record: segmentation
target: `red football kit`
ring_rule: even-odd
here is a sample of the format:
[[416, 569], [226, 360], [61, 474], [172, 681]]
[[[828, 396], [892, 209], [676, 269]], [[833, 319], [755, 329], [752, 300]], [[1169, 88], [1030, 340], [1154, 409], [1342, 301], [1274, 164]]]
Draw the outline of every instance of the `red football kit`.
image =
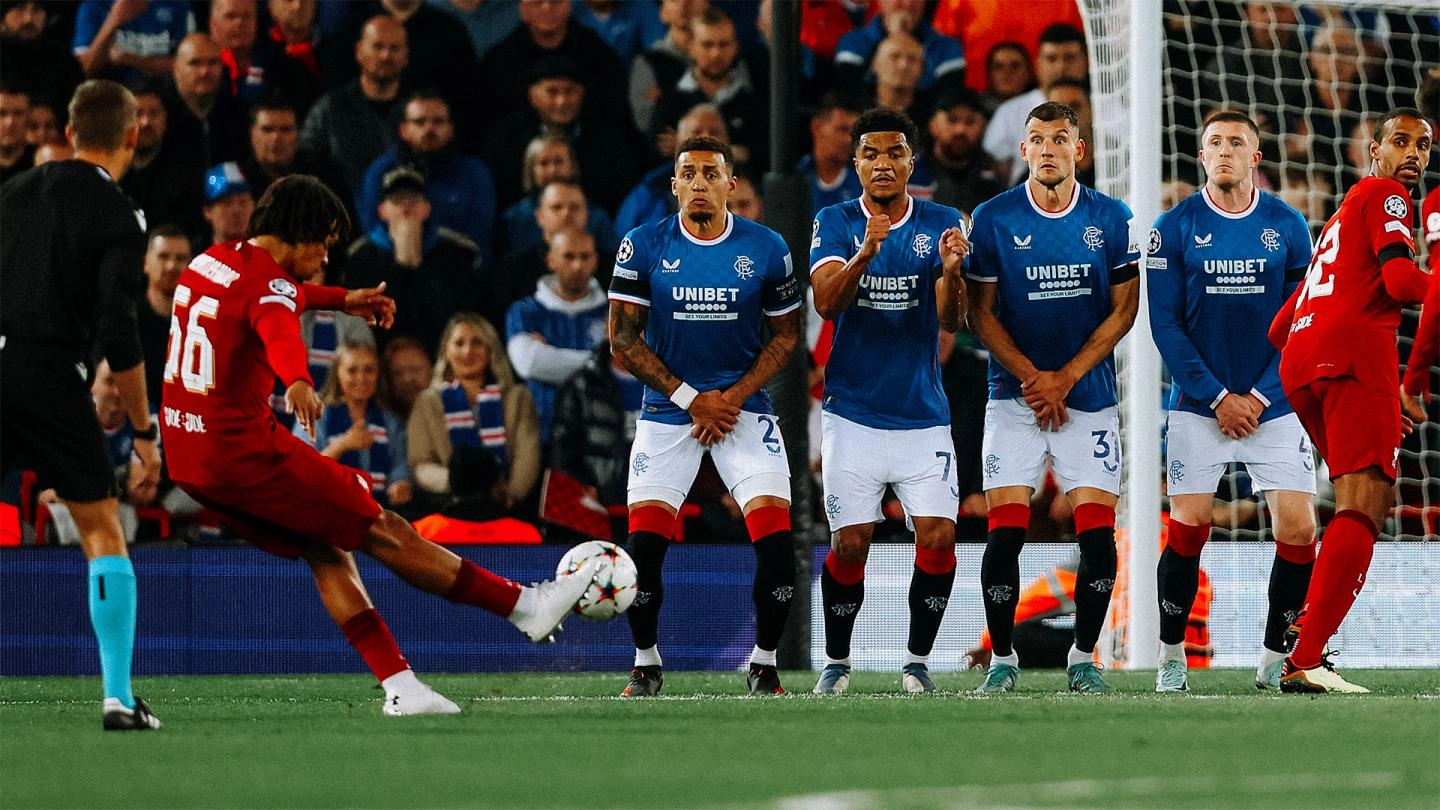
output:
[[358, 548], [380, 512], [364, 475], [320, 454], [277, 422], [268, 402], [276, 376], [287, 386], [299, 380], [310, 381], [298, 314], [306, 309], [338, 309], [344, 305], [345, 289], [297, 284], [263, 249], [245, 242], [218, 244], [194, 259], [178, 279], [163, 386], [161, 429], [169, 474], [181, 488], [215, 512], [244, 539], [265, 550], [286, 557], [299, 557], [303, 543], [321, 542], [349, 550]]
[[1423, 307], [1419, 324], [1409, 357], [1404, 384], [1406, 391], [1412, 394], [1423, 394], [1428, 392], [1430, 385], [1431, 369], [1440, 358], [1440, 186], [1428, 193], [1422, 204], [1422, 227], [1428, 252], [1427, 266], [1431, 274], [1430, 288]]
[[1269, 337], [1281, 349], [1280, 378], [1292, 406], [1329, 466], [1332, 478], [1377, 465], [1392, 481], [1396, 476], [1401, 433], [1397, 339], [1402, 304], [1419, 302], [1425, 295], [1431, 279], [1415, 265], [1410, 192], [1394, 179], [1367, 177], [1356, 183], [1323, 229], [1305, 281], [1273, 321]]

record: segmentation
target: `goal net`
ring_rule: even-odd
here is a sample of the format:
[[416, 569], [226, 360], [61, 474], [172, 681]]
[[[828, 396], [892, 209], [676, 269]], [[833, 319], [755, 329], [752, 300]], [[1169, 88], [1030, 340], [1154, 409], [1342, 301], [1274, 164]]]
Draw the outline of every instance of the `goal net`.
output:
[[[1440, 53], [1440, 10], [1431, 2], [1314, 2], [1301, 9], [1296, 4], [1207, 0], [1080, 0], [1089, 46], [1097, 185], [1107, 194], [1132, 201], [1135, 161], [1148, 159], [1134, 145], [1134, 126], [1158, 128], [1162, 211], [1194, 191], [1203, 180], [1197, 156], [1200, 124], [1209, 113], [1223, 109], [1249, 113], [1261, 127], [1263, 161], [1256, 175], [1257, 184], [1299, 209], [1316, 232], [1338, 206], [1346, 190], [1368, 171], [1368, 144], [1375, 119], [1393, 106], [1414, 106], [1422, 75]], [[1358, 602], [1344, 629], [1349, 664], [1387, 662], [1379, 647], [1390, 614], [1420, 609], [1439, 595], [1440, 555], [1433, 544], [1440, 524], [1440, 411], [1432, 402], [1430, 421], [1418, 427], [1401, 448], [1395, 508], [1383, 528], [1377, 558], [1395, 561], [1374, 572], [1366, 588], [1375, 594]], [[1232, 662], [1217, 654], [1216, 665], [1251, 663], [1263, 618], [1268, 557], [1255, 553], [1260, 541], [1272, 540], [1270, 514], [1242, 468], [1222, 480], [1215, 518], [1216, 538], [1235, 542], [1211, 544], [1202, 560], [1206, 566], [1241, 571], [1260, 566], [1244, 583], [1245, 592], [1217, 597], [1211, 619], [1217, 630], [1233, 626], [1242, 638], [1215, 638], [1216, 649], [1245, 654]], [[1159, 7], [1163, 29], [1159, 109], [1134, 109], [1130, 34], [1138, 16]], [[1137, 566], [1140, 580], [1124, 592], [1130, 603], [1117, 605], [1109, 649], [1118, 663], [1151, 661], [1126, 640], [1137, 611], [1154, 610], [1154, 581]], [[1140, 395], [1148, 405], [1125, 412], [1124, 432], [1163, 427], [1160, 393], [1134, 391], [1136, 377], [1126, 370], [1154, 348], [1136, 326], [1146, 345], [1128, 339], [1120, 354], [1123, 401]], [[1135, 477], [1159, 473], [1133, 456], [1127, 460], [1125, 509], [1159, 512], [1165, 504]], [[1334, 512], [1333, 494], [1320, 467], [1317, 506], [1322, 527]], [[1400, 357], [1406, 359], [1419, 312], [1407, 310], [1401, 328]], [[1422, 193], [1440, 184], [1440, 160], [1433, 160], [1421, 187]], [[1440, 627], [1425, 629], [1431, 650], [1440, 642]], [[1374, 655], [1356, 648], [1377, 644]]]

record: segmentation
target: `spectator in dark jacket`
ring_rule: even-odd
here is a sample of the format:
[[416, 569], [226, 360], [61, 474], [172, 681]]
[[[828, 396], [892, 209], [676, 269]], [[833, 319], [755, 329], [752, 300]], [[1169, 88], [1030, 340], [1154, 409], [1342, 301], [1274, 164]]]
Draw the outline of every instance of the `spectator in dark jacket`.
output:
[[369, 165], [395, 141], [401, 109], [401, 79], [407, 65], [409, 49], [404, 28], [391, 17], [381, 15], [368, 20], [354, 49], [355, 60], [361, 70], [359, 78], [323, 95], [310, 110], [302, 127], [301, 144], [303, 149], [340, 167], [347, 185], [352, 189], [360, 188]]
[[387, 174], [383, 181], [379, 223], [351, 245], [346, 266], [347, 286], [373, 286], [385, 281], [387, 294], [396, 300], [395, 322], [391, 330], [376, 329], [375, 337], [381, 351], [392, 336], [409, 335], [419, 339], [428, 352], [435, 353], [445, 324], [455, 313], [479, 309], [480, 260], [477, 246], [462, 234], [433, 224], [423, 176], [410, 167], [400, 167]]
[[645, 387], [613, 359], [608, 342], [602, 342], [594, 350], [589, 361], [561, 387], [558, 395], [547, 466], [567, 473], [589, 489], [592, 496], [604, 505], [625, 504], [629, 453]]

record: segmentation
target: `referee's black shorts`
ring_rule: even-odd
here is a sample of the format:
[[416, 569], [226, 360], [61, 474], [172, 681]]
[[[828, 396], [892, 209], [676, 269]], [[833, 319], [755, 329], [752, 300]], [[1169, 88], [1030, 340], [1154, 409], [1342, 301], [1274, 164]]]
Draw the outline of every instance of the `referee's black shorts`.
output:
[[56, 350], [17, 346], [12, 341], [0, 351], [0, 464], [6, 472], [17, 468], [35, 470], [43, 486], [54, 488], [61, 499], [82, 503], [102, 500], [119, 494], [107, 442], [97, 417], [88, 381], [82, 375], [83, 367]]

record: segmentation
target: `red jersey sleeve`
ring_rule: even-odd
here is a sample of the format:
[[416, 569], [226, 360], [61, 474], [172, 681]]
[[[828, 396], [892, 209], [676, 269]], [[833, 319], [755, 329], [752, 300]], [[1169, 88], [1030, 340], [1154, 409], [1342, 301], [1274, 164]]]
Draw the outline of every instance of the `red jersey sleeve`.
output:
[[[1391, 180], [1376, 183], [1362, 210], [1365, 230], [1370, 236], [1373, 249], [1381, 264], [1382, 280], [1387, 293], [1397, 302], [1406, 303], [1419, 302], [1424, 298], [1428, 287], [1428, 276], [1413, 263], [1416, 252], [1412, 229], [1413, 216], [1408, 190], [1396, 181]], [[1408, 255], [1401, 255], [1394, 249], [1408, 250]]]
[[[1421, 314], [1419, 324], [1407, 365], [1406, 374], [1402, 383], [1405, 390], [1412, 394], [1428, 393], [1432, 368], [1440, 358], [1440, 275], [1432, 273], [1428, 293]], [[1432, 247], [1432, 259], [1440, 248], [1438, 244]]]
[[301, 379], [313, 383], [308, 371], [307, 351], [303, 341], [298, 314], [306, 308], [306, 295], [292, 282], [284, 278], [272, 277], [252, 293], [247, 308], [247, 319], [265, 347], [265, 353], [273, 371], [286, 387]]
[[305, 310], [343, 310], [348, 291], [344, 288], [307, 284], [303, 284]]

